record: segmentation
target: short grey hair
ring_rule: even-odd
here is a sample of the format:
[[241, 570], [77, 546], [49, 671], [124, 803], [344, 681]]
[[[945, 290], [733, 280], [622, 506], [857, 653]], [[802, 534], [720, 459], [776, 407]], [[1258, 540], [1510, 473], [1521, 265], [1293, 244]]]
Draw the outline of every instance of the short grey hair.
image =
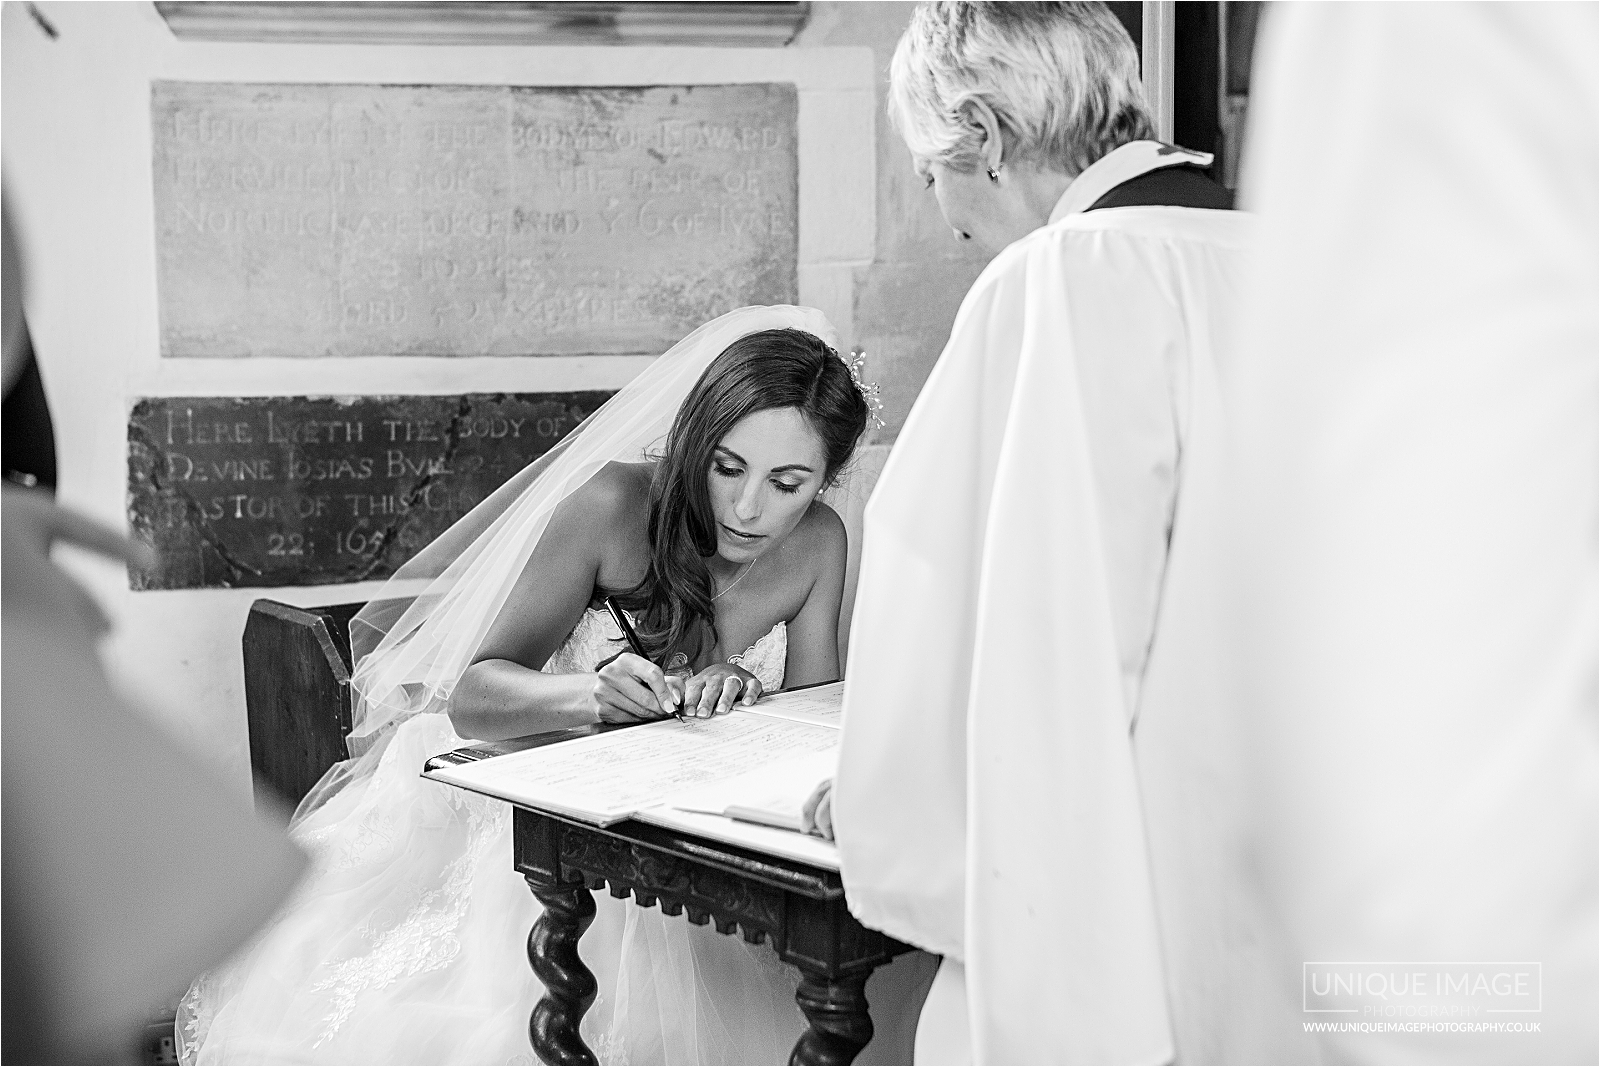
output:
[[1006, 159], [1027, 159], [1074, 176], [1123, 143], [1156, 137], [1140, 81], [1139, 54], [1125, 29], [1105, 4], [1062, 2], [919, 2], [891, 63], [889, 114], [914, 156], [968, 172], [979, 165], [979, 131], [962, 113], [964, 103], [983, 101], [999, 119]]

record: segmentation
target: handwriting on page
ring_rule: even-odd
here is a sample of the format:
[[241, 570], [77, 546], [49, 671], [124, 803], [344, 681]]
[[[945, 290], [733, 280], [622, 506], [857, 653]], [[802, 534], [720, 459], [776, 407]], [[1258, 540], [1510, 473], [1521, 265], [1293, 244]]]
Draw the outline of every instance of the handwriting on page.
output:
[[451, 778], [498, 795], [531, 801], [556, 800], [564, 807], [588, 809], [603, 817], [631, 813], [686, 789], [738, 775], [767, 762], [826, 750], [839, 742], [836, 728], [748, 715], [731, 715], [712, 719], [663, 722], [500, 757], [456, 769]]

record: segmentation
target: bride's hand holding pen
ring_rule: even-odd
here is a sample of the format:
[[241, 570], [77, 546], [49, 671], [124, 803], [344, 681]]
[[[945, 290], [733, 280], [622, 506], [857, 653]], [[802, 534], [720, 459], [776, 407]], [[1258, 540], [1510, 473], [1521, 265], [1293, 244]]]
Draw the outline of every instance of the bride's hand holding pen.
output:
[[679, 707], [681, 695], [665, 673], [649, 660], [630, 652], [623, 652], [601, 664], [594, 676], [595, 680], [590, 696], [591, 708], [603, 723], [629, 723], [654, 720], [681, 714]]
[[[606, 596], [603, 602], [631, 651], [617, 656], [603, 664], [598, 674], [595, 694], [602, 722], [618, 721], [622, 722], [660, 718], [669, 714], [682, 720], [683, 691], [681, 678], [677, 676], [670, 678], [646, 656], [645, 650], [630, 621], [614, 596]], [[659, 715], [649, 711], [641, 715], [627, 707], [608, 702], [612, 696], [618, 696], [640, 708], [647, 708], [649, 702], [639, 703], [638, 685], [642, 681], [662, 710]], [[605, 712], [607, 707], [632, 717], [624, 719], [608, 719]]]

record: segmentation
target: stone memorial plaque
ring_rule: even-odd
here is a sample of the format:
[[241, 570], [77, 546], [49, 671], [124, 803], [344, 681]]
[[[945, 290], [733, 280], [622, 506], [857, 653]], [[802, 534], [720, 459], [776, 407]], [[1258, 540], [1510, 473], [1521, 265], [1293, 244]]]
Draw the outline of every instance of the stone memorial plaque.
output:
[[438, 356], [659, 353], [709, 318], [739, 306], [797, 301], [797, 97], [792, 84], [762, 84], [632, 88], [564, 88], [155, 82], [152, 93], [155, 216], [162, 355], [172, 357]]
[[586, 392], [441, 396], [218, 398], [144, 398], [134, 404], [129, 421], [129, 515], [135, 534], [155, 547], [159, 561], [152, 571], [129, 571], [133, 589], [299, 586], [344, 583], [386, 577], [524, 466], [541, 455], [611, 396], [605, 392]]

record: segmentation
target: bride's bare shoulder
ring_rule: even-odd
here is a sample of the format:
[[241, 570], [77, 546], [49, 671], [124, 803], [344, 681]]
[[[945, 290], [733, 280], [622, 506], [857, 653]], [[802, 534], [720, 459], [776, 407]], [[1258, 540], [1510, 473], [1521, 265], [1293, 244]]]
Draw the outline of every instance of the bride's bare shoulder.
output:
[[620, 522], [644, 520], [648, 517], [650, 483], [654, 465], [650, 463], [628, 463], [613, 461], [606, 464], [564, 502], [562, 508], [568, 512], [569, 519], [606, 529]]
[[796, 527], [790, 539], [795, 556], [814, 565], [833, 566], [841, 563], [847, 551], [848, 542], [845, 524], [837, 512], [828, 504], [819, 499], [813, 502]]

